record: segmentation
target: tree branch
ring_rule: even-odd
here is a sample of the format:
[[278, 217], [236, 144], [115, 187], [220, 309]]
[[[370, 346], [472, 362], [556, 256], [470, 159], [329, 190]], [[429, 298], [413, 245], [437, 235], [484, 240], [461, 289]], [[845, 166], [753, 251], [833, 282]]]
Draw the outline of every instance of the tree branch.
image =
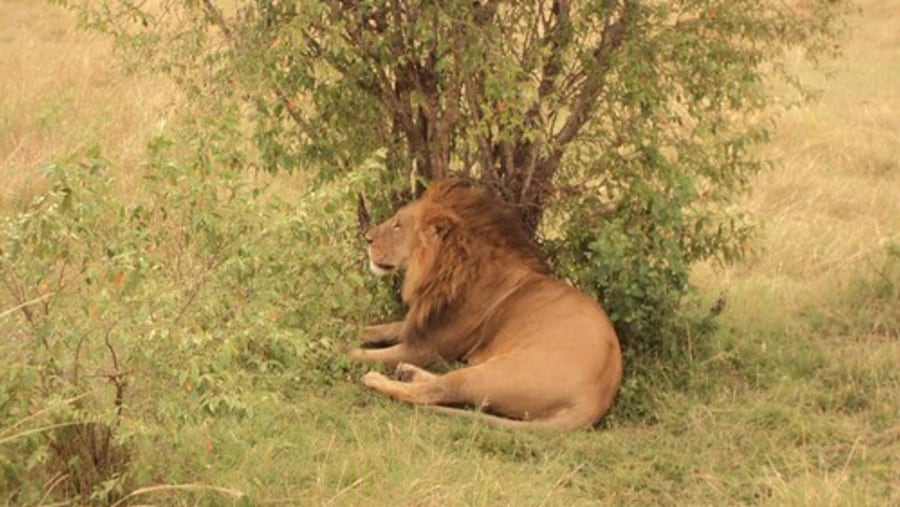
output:
[[233, 48], [235, 44], [235, 39], [232, 31], [220, 10], [212, 4], [211, 0], [202, 0], [201, 2], [204, 10], [212, 22], [219, 28], [223, 35]]
[[474, 123], [476, 127], [476, 138], [478, 146], [478, 157], [482, 170], [483, 177], [490, 186], [495, 186], [496, 182], [491, 180], [494, 173], [490, 170], [493, 163], [493, 157], [492, 142], [489, 135], [489, 130], [485, 128], [484, 121], [484, 116], [481, 110], [482, 105], [480, 100], [483, 96], [484, 80], [484, 73], [478, 72], [465, 82], [465, 96], [470, 117], [474, 119]]
[[[24, 302], [0, 312], [0, 319], [1, 319], [19, 310], [23, 310], [30, 306], [35, 304], [40, 303], [53, 296], [55, 294], [51, 292], [43, 295], [37, 298]], [[26, 317], [30, 318], [30, 314], [26, 313]]]
[[121, 416], [122, 411], [124, 404], [124, 397], [126, 385], [126, 381], [124, 380], [125, 374], [121, 371], [117, 354], [109, 339], [112, 330], [108, 330], [104, 336], [104, 343], [108, 350], [109, 350], [114, 370], [113, 372], [106, 377], [114, 384], [115, 392], [114, 404], [117, 416]]
[[559, 75], [563, 65], [563, 51], [571, 44], [573, 33], [568, 0], [555, 0], [551, 11], [556, 21], [548, 30], [542, 42], [542, 46], [548, 50], [549, 54], [542, 71], [542, 79], [538, 89], [539, 100], [545, 97], [552, 91], [554, 82]]
[[625, 0], [618, 18], [613, 22], [614, 16], [610, 15], [606, 20], [601, 39], [592, 53], [593, 62], [596, 67], [595, 72], [588, 72], [585, 80], [570, 109], [570, 115], [563, 126], [553, 139], [553, 146], [558, 149], [567, 144], [575, 137], [583, 126], [589, 119], [598, 98], [604, 87], [606, 75], [609, 69], [611, 55], [622, 46], [636, 17], [638, 6], [637, 0]]

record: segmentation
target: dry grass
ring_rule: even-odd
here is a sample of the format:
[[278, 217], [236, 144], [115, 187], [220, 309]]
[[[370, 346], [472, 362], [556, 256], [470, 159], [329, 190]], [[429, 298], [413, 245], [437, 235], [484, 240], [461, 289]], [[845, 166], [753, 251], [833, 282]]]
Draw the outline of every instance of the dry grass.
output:
[[[173, 105], [174, 90], [165, 80], [143, 76], [125, 76], [115, 62], [111, 43], [107, 40], [75, 30], [75, 17], [57, 7], [33, 0], [1, 0], [0, 6], [0, 98], [0, 209], [25, 203], [42, 186], [38, 168], [56, 159], [81, 151], [99, 143], [107, 156], [128, 167], [138, 161], [148, 138], [157, 129], [162, 128]], [[119, 179], [128, 180], [124, 174]]]
[[843, 58], [827, 64], [830, 76], [823, 80], [815, 73], [807, 73], [807, 81], [822, 92], [819, 100], [806, 107], [786, 112], [770, 148], [770, 155], [782, 165], [781, 169], [763, 174], [754, 180], [752, 193], [744, 204], [762, 223], [762, 234], [756, 245], [757, 253], [751, 261], [723, 271], [698, 270], [697, 280], [705, 287], [738, 292], [740, 286], [768, 285], [776, 297], [791, 305], [798, 297], [808, 303], [814, 301], [829, 284], [863, 267], [892, 243], [900, 242], [900, 92], [900, 32], [896, 28], [900, 18], [900, 1], [861, 1], [862, 15], [853, 19], [851, 33]]
[[900, 370], [900, 312], [895, 308], [896, 296], [877, 302], [870, 287], [883, 283], [887, 248], [900, 244], [900, 31], [900, 1], [860, 1], [861, 15], [853, 19], [850, 38], [840, 59], [826, 64], [830, 75], [824, 79], [808, 70], [800, 70], [822, 94], [814, 104], [785, 113], [768, 153], [781, 163], [779, 169], [758, 175], [744, 204], [762, 223], [751, 260], [726, 268], [699, 266], [693, 278], [703, 291], [729, 293], [729, 305], [723, 316], [724, 325], [733, 330], [744, 354], [759, 354], [763, 365], [780, 362], [785, 371], [768, 373], [784, 380], [771, 380], [778, 388], [759, 393], [770, 401], [762, 406], [772, 410], [781, 403], [806, 404], [825, 395], [834, 401], [854, 390], [865, 400], [877, 399], [881, 406], [848, 417], [845, 407], [808, 421], [810, 429], [827, 425], [833, 433], [833, 447], [843, 455], [843, 465], [826, 471], [808, 457], [796, 457], [794, 474], [781, 474], [774, 465], [764, 478], [775, 505], [875, 505], [896, 501], [900, 492], [892, 487], [889, 499], [874, 500], [852, 463], [869, 460], [868, 469], [900, 479], [899, 443], [900, 392], [893, 372]]

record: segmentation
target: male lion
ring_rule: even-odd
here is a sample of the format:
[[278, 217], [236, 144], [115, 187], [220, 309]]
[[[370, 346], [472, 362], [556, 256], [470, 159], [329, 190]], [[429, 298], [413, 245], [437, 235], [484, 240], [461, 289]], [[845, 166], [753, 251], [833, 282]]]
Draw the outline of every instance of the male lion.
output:
[[[606, 314], [591, 297], [552, 276], [516, 218], [484, 191], [462, 182], [446, 180], [433, 183], [421, 199], [400, 209], [394, 216], [366, 233], [371, 270], [381, 276], [405, 269], [401, 298], [410, 306], [404, 321], [368, 327], [362, 342], [383, 348], [360, 348], [350, 352], [354, 358], [396, 366], [396, 381], [372, 370], [362, 378], [364, 385], [402, 401], [433, 406], [439, 411], [480, 417], [495, 425], [512, 428], [545, 427], [573, 429], [594, 425], [610, 408], [621, 381], [622, 361], [618, 339]], [[459, 359], [469, 365], [439, 376], [419, 367]], [[460, 405], [480, 407], [497, 415], [452, 408]]]

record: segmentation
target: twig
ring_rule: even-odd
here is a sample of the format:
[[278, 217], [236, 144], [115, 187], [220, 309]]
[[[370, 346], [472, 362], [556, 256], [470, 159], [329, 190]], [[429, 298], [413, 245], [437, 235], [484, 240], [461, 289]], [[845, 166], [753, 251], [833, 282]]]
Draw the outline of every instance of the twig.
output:
[[[38, 417], [48, 410], [50, 409], [47, 407], [37, 411], [30, 415], [20, 420], [7, 428], [3, 429], [0, 433], [7, 433], [17, 427], [29, 421]], [[97, 390], [86, 392], [63, 401], [64, 404], [68, 404], [73, 403], [87, 396], [94, 394]]]
[[242, 498], [247, 495], [239, 490], [202, 484], [190, 484], [157, 485], [136, 489], [114, 503], [111, 507], [117, 507], [123, 504], [130, 498], [140, 495], [154, 492], [176, 490], [174, 491], [191, 490], [207, 490], [212, 491], [230, 496], [234, 498]]
[[64, 480], [68, 478], [69, 474], [65, 473], [61, 473], [54, 478], [45, 489], [44, 494], [40, 500], [37, 505], [45, 506], [45, 501], [55, 488], [58, 485]]
[[374, 472], [370, 471], [369, 473], [357, 479], [353, 482], [340, 490], [332, 497], [325, 503], [330, 504], [334, 504], [337, 499], [346, 493], [362, 484], [365, 480], [372, 476]]
[[210, 0], [202, 0], [202, 2], [204, 9], [221, 31], [230, 44], [234, 45], [234, 39], [232, 31], [221, 12], [212, 4]]
[[49, 298], [55, 294], [55, 293], [50, 292], [32, 300], [25, 302], [3, 311], [4, 312], [0, 312], [0, 318], [3, 318], [19, 310], [21, 310], [27, 307], [41, 302]]
[[68, 422], [64, 423], [60, 423], [36, 428], [11, 435], [0, 439], [0, 444], [5, 443], [30, 434], [40, 433], [54, 429], [65, 427], [74, 426], [82, 424], [78, 422]]
[[554, 492], [561, 486], [566, 482], [569, 481], [578, 474], [585, 465], [585, 463], [581, 463], [567, 473], [561, 476], [551, 487], [540, 504], [541, 506], [546, 505], [549, 500]]
[[173, 324], [177, 324], [186, 313], [189, 308], [193, 303], [202, 288], [217, 269], [230, 259], [229, 257], [224, 257], [210, 263], [205, 270], [194, 283], [187, 296], [187, 300], [182, 306], [179, 312], [173, 320]]
[[[854, 441], [849, 453], [841, 469], [837, 479], [836, 489], [840, 487], [848, 478], [848, 469], [851, 462], [860, 443], [862, 437], [857, 437]], [[832, 496], [833, 499], [836, 494], [836, 491]]]
[[77, 384], [79, 380], [80, 372], [80, 355], [85, 341], [89, 333], [90, 332], [86, 332], [82, 333], [77, 342], [75, 347], [73, 364], [72, 369], [72, 374], [73, 384]]
[[124, 394], [126, 383], [123, 379], [124, 375], [121, 371], [117, 355], [115, 350], [109, 340], [110, 332], [109, 330], [104, 337], [104, 343], [110, 352], [115, 372], [107, 377], [115, 385], [115, 394], [114, 405], [116, 408], [116, 415], [120, 418], [124, 401]]

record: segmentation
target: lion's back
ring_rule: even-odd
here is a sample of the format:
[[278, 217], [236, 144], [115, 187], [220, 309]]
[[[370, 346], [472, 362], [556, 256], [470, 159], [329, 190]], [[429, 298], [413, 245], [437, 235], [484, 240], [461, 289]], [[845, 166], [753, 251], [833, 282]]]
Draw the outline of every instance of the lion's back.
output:
[[618, 347], [618, 341], [611, 321], [598, 303], [584, 292], [563, 282], [548, 276], [541, 276], [530, 281], [515, 294], [484, 317], [487, 335], [485, 355], [492, 355], [500, 351], [516, 349], [539, 349], [541, 354], [584, 355], [603, 355], [610, 346]]

